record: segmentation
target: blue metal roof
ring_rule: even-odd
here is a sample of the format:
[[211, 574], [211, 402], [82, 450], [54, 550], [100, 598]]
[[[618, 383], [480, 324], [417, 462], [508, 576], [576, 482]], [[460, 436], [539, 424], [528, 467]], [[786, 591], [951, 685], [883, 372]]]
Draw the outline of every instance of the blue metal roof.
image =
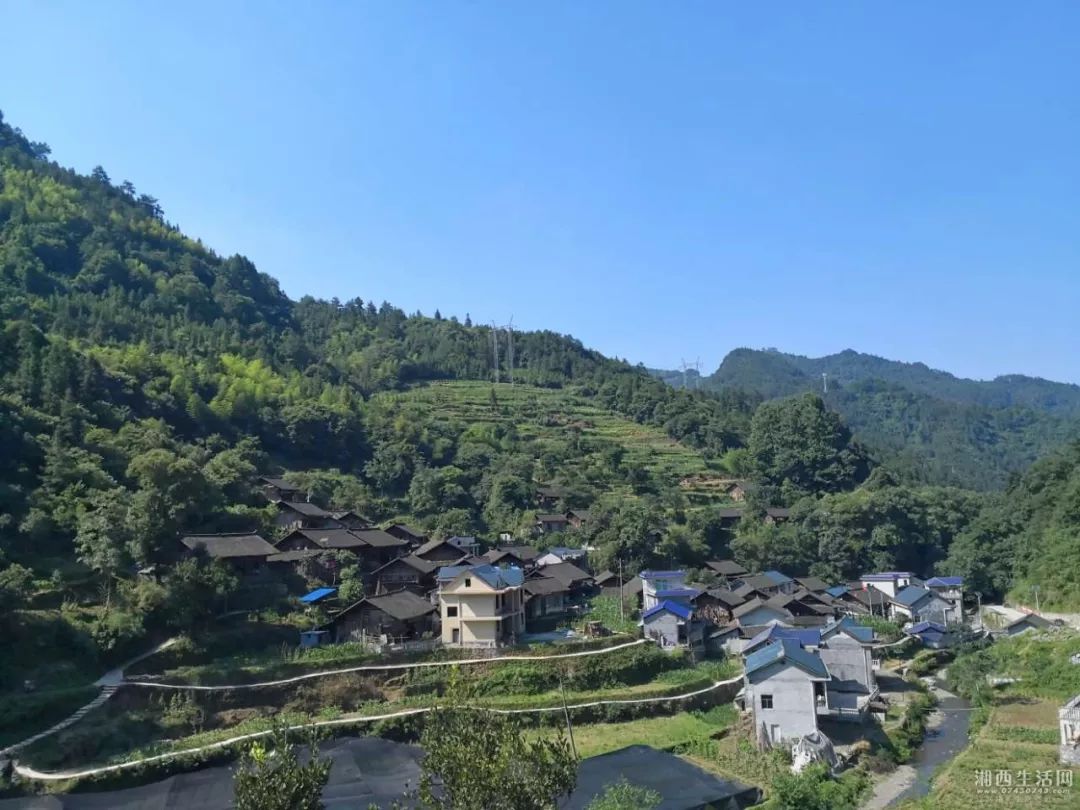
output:
[[926, 581], [926, 585], [929, 587], [959, 587], [963, 585], [963, 577], [955, 576], [947, 576], [943, 577], [934, 577]]
[[300, 601], [307, 604], [313, 604], [326, 598], [336, 593], [338, 589], [334, 588], [320, 588], [314, 590], [300, 598]]
[[920, 635], [928, 631], [939, 633], [943, 633], [947, 631], [944, 625], [930, 621], [922, 621], [907, 629], [905, 632], [911, 635]]
[[860, 577], [860, 580], [871, 581], [892, 581], [901, 578], [912, 578], [913, 572], [897, 571], [884, 572], [865, 574]]
[[762, 575], [769, 579], [777, 585], [782, 585], [793, 581], [791, 578], [781, 572], [774, 570], [767, 570]]
[[639, 577], [643, 579], [670, 578], [677, 578], [675, 577], [685, 578], [686, 574], [685, 570], [646, 570], [639, 573]]
[[665, 600], [642, 614], [642, 620], [647, 619], [656, 614], [663, 611], [669, 612], [685, 620], [689, 620], [693, 613], [692, 609], [678, 603], [667, 600]]
[[516, 566], [500, 567], [490, 564], [482, 565], [444, 566], [438, 570], [437, 578], [442, 581], [449, 581], [454, 579], [464, 572], [468, 572], [481, 579], [494, 589], [500, 589], [521, 586], [524, 581], [524, 572]]
[[899, 592], [894, 599], [895, 602], [907, 607], [911, 607], [930, 594], [931, 592], [925, 588], [919, 586], [909, 585]]
[[825, 593], [835, 598], [839, 597], [851, 590], [847, 586], [841, 585], [837, 585], [826, 589]]
[[841, 619], [830, 624], [822, 630], [822, 634], [833, 632], [835, 630], [842, 630], [861, 643], [870, 643], [874, 641], [874, 632], [873, 628], [860, 624], [850, 616], [846, 616]]
[[784, 639], [792, 640], [803, 646], [820, 646], [820, 631], [815, 628], [791, 628], [780, 625], [774, 624], [751, 639], [743, 648], [743, 654], [769, 641]]
[[672, 589], [658, 590], [655, 595], [660, 599], [671, 598], [686, 598], [693, 599], [702, 593], [700, 590], [692, 588], [676, 588]]
[[746, 675], [750, 675], [775, 663], [786, 661], [798, 667], [814, 677], [824, 679], [829, 679], [829, 672], [823, 661], [815, 654], [804, 650], [796, 641], [788, 639], [781, 639], [771, 643], [747, 657], [744, 665]]

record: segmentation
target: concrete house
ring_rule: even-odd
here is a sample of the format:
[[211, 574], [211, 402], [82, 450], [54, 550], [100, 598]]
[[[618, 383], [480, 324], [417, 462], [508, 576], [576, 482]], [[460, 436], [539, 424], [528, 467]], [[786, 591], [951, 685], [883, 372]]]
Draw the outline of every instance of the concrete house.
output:
[[644, 611], [650, 610], [661, 602], [667, 599], [688, 604], [691, 597], [697, 593], [697, 589], [688, 589], [685, 583], [686, 572], [681, 570], [648, 570], [638, 573], [642, 584], [643, 604]]
[[827, 686], [827, 711], [830, 716], [839, 720], [856, 722], [863, 718], [879, 692], [872, 664], [872, 647], [875, 640], [873, 629], [857, 624], [848, 617], [828, 625], [820, 630], [820, 643], [816, 652], [830, 673], [830, 680]]
[[802, 648], [796, 640], [778, 639], [746, 656], [744, 678], [744, 704], [752, 710], [756, 735], [760, 746], [766, 747], [791, 743], [818, 730], [818, 707], [827, 707], [827, 685], [830, 679], [828, 668], [818, 656]]
[[890, 600], [889, 611], [894, 621], [936, 621], [947, 625], [954, 609], [951, 604], [929, 589], [915, 585], [909, 585], [898, 593]]
[[963, 578], [958, 576], [943, 576], [941, 577], [932, 577], [925, 582], [925, 587], [930, 590], [950, 604], [951, 608], [948, 618], [950, 623], [961, 623], [963, 619], [962, 607], [963, 603]]
[[464, 647], [495, 647], [513, 643], [525, 629], [525, 599], [523, 570], [515, 567], [497, 567], [490, 564], [444, 567], [438, 570], [439, 600], [442, 623], [442, 637], [444, 645]]
[[915, 576], [910, 572], [889, 571], [876, 573], [864, 574], [860, 577], [860, 582], [864, 590], [871, 586], [884, 593], [890, 598], [894, 598], [901, 590], [911, 584]]
[[695, 619], [693, 608], [673, 601], [665, 600], [643, 612], [640, 623], [642, 627], [644, 637], [655, 640], [663, 649], [687, 648], [701, 651], [704, 647], [704, 622]]

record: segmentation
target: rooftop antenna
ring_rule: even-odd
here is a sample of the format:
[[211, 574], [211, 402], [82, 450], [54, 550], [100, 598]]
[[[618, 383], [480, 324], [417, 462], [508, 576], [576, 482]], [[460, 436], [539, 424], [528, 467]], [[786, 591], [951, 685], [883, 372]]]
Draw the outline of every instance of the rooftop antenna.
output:
[[494, 372], [494, 382], [499, 383], [499, 359], [498, 336], [498, 331], [494, 321], [492, 323], [493, 364]]

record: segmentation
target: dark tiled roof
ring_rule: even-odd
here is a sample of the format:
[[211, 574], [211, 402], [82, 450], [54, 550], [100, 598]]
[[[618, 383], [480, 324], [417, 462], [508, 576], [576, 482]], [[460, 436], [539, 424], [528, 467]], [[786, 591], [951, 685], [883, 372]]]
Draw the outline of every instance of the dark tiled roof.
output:
[[566, 515], [559, 513], [542, 513], [537, 515], [537, 521], [548, 523], [558, 523], [560, 522], [565, 523], [569, 521]]
[[346, 529], [333, 528], [329, 529], [300, 529], [296, 532], [326, 549], [347, 549], [362, 548], [369, 545], [354, 533]]
[[777, 588], [781, 584], [764, 574], [742, 577], [744, 587], [748, 586], [752, 588], [764, 590]]
[[388, 531], [393, 530], [411, 537], [415, 540], [422, 540], [427, 536], [424, 532], [404, 524], [391, 524], [384, 528]]
[[287, 490], [299, 490], [298, 486], [281, 477], [264, 476], [260, 476], [259, 480], [278, 489]]
[[315, 504], [307, 502], [291, 501], [280, 501], [278, 504], [279, 508], [286, 508], [308, 517], [317, 517], [322, 518], [331, 517], [330, 513]]
[[367, 596], [336, 614], [329, 624], [337, 623], [342, 617], [363, 606], [373, 607], [400, 621], [406, 621], [413, 620], [437, 611], [437, 607], [427, 600], [407, 590], [402, 590], [396, 592], [374, 596]]
[[319, 549], [301, 549], [289, 551], [279, 552], [267, 556], [266, 563], [285, 563], [296, 562], [318, 556], [324, 552]]
[[747, 601], [734, 591], [721, 588], [714, 588], [707, 591], [708, 594], [716, 599], [730, 608], [736, 607]]
[[892, 601], [906, 607], [912, 607], [926, 598], [933, 592], [918, 586], [908, 586], [901, 590]]
[[397, 564], [403, 564], [412, 568], [421, 574], [425, 575], [433, 572], [440, 567], [442, 563], [436, 562], [431, 562], [413, 555], [406, 556], [397, 558], [379, 567], [373, 572], [373, 576], [376, 576], [386, 569]]
[[397, 538], [380, 529], [361, 529], [353, 530], [353, 533], [367, 544], [375, 548], [396, 548], [405, 545], [406, 541]]
[[541, 574], [558, 579], [567, 585], [573, 585], [592, 580], [592, 576], [572, 563], [566, 562], [562, 562], [548, 565], [545, 565], [538, 569]]
[[707, 567], [716, 573], [722, 576], [741, 576], [749, 573], [745, 568], [733, 560], [715, 560], [706, 562]]
[[558, 593], [565, 593], [569, 591], [569, 586], [557, 579], [552, 577], [540, 577], [526, 580], [524, 584], [524, 589], [530, 596], [547, 595]]
[[277, 549], [256, 533], [239, 533], [237, 534], [220, 534], [188, 535], [181, 538], [180, 542], [190, 550], [203, 549], [212, 558], [251, 557], [267, 557], [278, 553]]
[[811, 592], [819, 593], [827, 591], [829, 587], [825, 581], [817, 577], [811, 576], [806, 577], [795, 577], [797, 583], [807, 590]]

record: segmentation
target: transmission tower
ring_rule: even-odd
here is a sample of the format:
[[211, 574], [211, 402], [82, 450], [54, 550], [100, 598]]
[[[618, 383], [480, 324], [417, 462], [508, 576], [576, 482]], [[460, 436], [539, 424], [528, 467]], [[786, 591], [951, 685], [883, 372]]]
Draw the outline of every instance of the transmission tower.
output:
[[498, 329], [493, 321], [492, 324], [492, 334], [493, 356], [494, 382], [498, 384], [500, 375], [499, 368]]
[[828, 389], [827, 376], [828, 378], [827, 372], [823, 372], [821, 376], [823, 381], [823, 393], [827, 395]]
[[505, 328], [507, 333], [507, 346], [509, 373], [510, 386], [514, 386], [514, 357], [513, 334], [513, 315]]

